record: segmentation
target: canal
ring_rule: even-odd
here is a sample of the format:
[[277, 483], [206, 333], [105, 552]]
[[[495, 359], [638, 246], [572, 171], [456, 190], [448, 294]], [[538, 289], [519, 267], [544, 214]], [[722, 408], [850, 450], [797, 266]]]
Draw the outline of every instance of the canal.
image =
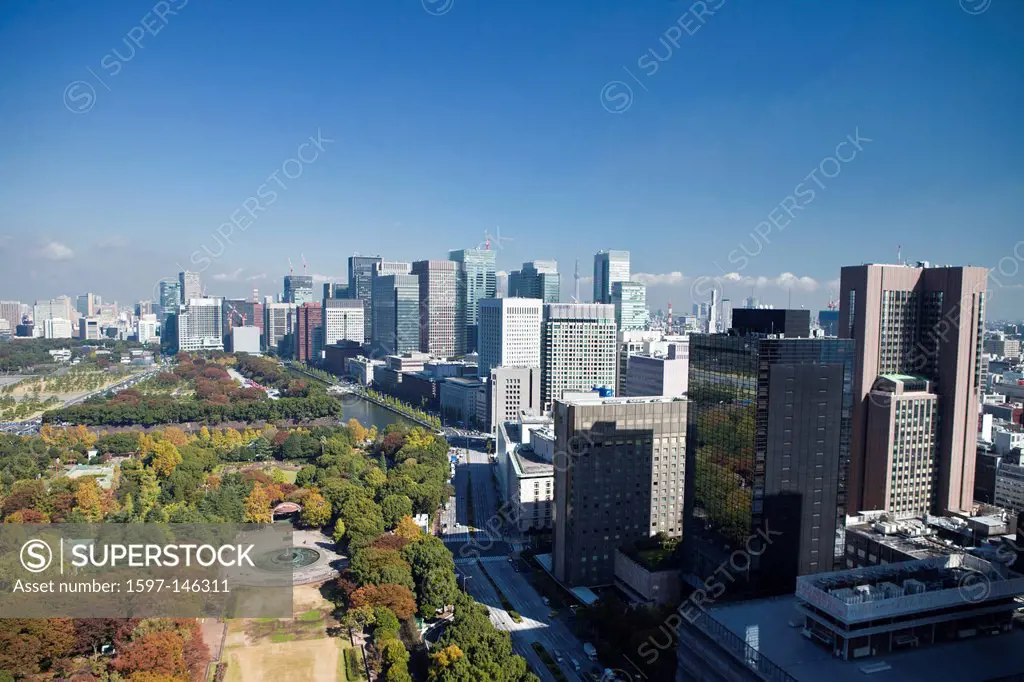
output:
[[355, 395], [349, 394], [343, 397], [343, 414], [342, 421], [347, 423], [349, 419], [355, 418], [367, 429], [375, 425], [380, 433], [390, 424], [398, 423], [413, 427], [419, 426], [414, 422], [399, 414], [386, 409]]

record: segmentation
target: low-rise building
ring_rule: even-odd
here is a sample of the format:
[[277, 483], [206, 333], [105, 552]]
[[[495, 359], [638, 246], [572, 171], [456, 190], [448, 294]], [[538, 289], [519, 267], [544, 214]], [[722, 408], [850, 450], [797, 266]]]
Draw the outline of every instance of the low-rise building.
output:
[[500, 423], [515, 420], [523, 410], [537, 414], [542, 411], [540, 384], [541, 384], [540, 367], [509, 367], [499, 366], [491, 369], [486, 395], [489, 404], [487, 408], [488, 420], [488, 430], [494, 435]]
[[[521, 414], [518, 420], [501, 422], [498, 429], [496, 453], [499, 487], [513, 521], [521, 532], [551, 530], [553, 521], [554, 488], [553, 437], [550, 418], [527, 414]], [[548, 437], [537, 437], [545, 431]]]
[[363, 386], [371, 386], [374, 382], [374, 377], [375, 369], [385, 366], [385, 361], [368, 358], [364, 356], [360, 356], [349, 360], [347, 365], [348, 371], [347, 375]]
[[440, 385], [440, 404], [442, 414], [446, 421], [481, 427], [487, 423], [487, 412], [480, 413], [479, 396], [486, 391], [486, 383], [477, 378], [466, 378], [454, 377], [443, 380]]
[[641, 353], [631, 354], [627, 358], [625, 379], [623, 383], [623, 396], [665, 396], [680, 397], [685, 396], [688, 390], [688, 342], [667, 343], [665, 349], [655, 348]]

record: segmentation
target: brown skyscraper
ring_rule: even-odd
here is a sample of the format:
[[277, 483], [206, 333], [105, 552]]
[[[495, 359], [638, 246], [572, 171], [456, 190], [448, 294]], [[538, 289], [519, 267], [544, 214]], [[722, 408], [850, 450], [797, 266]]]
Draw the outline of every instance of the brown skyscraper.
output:
[[[988, 269], [979, 267], [931, 267], [924, 263], [916, 265], [868, 265], [844, 267], [841, 274], [839, 337], [855, 340], [852, 431], [851, 436], [850, 511], [899, 508], [902, 496], [915, 497], [918, 486], [931, 485], [934, 511], [968, 510], [972, 507], [986, 282]], [[936, 420], [927, 413], [910, 415], [901, 439], [871, 437], [869, 430], [873, 423], [869, 418], [872, 389], [882, 374], [884, 382], [926, 379], [935, 398]], [[926, 442], [930, 435], [934, 442], [932, 461], [916, 469], [907, 465], [901, 446], [894, 453], [886, 443]], [[878, 485], [879, 476], [891, 477], [886, 485]], [[933, 428], [934, 434], [922, 433]]]
[[304, 303], [296, 309], [296, 321], [294, 326], [295, 344], [295, 357], [297, 361], [309, 363], [318, 361], [323, 344], [323, 310], [321, 303]]

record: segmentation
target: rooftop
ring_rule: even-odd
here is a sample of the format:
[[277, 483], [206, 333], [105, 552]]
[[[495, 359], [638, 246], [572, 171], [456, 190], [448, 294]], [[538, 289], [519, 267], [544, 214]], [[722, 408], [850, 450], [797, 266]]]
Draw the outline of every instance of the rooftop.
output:
[[518, 473], [527, 478], [536, 477], [552, 476], [554, 472], [553, 464], [541, 458], [530, 445], [521, 445], [513, 450], [511, 457]]
[[579, 394], [564, 400], [565, 404], [576, 405], [614, 405], [637, 404], [670, 403], [675, 402], [686, 402], [685, 398], [670, 396], [623, 397], [618, 397], [602, 398], [595, 392], [591, 398], [589, 393], [586, 396]]
[[[949, 642], [866, 659], [846, 661], [832, 656], [830, 652], [802, 635], [803, 616], [796, 609], [797, 600], [793, 595], [774, 598], [741, 602], [712, 608], [709, 615], [719, 624], [755, 649], [799, 682], [864, 682], [866, 678], [874, 682], [904, 682], [908, 680], [987, 680], [1020, 673], [1024, 667], [1020, 653], [1024, 648], [1024, 630], [1017, 628], [1010, 633], [995, 636], [975, 637], [956, 642]], [[892, 668], [867, 675], [863, 668], [885, 662]]]

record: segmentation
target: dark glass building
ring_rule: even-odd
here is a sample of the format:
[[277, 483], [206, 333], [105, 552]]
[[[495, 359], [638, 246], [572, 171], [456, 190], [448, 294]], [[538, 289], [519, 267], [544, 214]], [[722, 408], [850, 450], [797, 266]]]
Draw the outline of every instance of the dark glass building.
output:
[[732, 323], [731, 328], [741, 335], [752, 334], [777, 334], [792, 338], [806, 338], [810, 336], [810, 311], [801, 309], [784, 309], [740, 308], [732, 311]]
[[692, 573], [700, 583], [725, 565], [738, 582], [729, 592], [767, 594], [793, 592], [796, 576], [834, 570], [842, 559], [850, 449], [853, 344], [848, 340], [771, 338], [760, 335], [691, 335], [690, 344], [687, 480], [685, 537]]
[[382, 260], [379, 256], [373, 257], [351, 256], [348, 260], [348, 298], [363, 300], [364, 314], [364, 338], [371, 339], [373, 330], [372, 323], [372, 284], [374, 275], [378, 265]]

